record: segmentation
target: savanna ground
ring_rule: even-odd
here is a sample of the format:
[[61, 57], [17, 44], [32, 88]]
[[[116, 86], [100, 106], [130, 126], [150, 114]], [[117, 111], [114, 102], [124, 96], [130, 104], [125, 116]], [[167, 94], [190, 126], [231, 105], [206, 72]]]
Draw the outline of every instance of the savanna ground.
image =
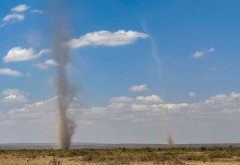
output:
[[47, 150], [32, 150], [28, 149], [18, 150], [0, 150], [0, 165], [117, 165], [121, 164], [142, 165], [162, 164], [167, 165], [234, 165], [240, 165], [240, 148], [236, 148], [232, 147], [224, 148], [217, 147], [211, 148], [202, 147], [200, 148], [129, 148], [107, 149], [80, 149], [58, 150], [49, 149]]

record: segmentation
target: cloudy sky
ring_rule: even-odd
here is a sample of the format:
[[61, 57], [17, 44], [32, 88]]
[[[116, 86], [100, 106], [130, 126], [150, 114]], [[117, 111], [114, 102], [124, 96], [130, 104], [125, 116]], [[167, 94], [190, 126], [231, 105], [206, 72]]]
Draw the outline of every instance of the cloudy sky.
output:
[[[171, 131], [175, 143], [205, 143], [240, 142], [240, 79], [239, 75], [240, 47], [240, 30], [239, 13], [240, 0], [203, 0], [199, 1], [185, 0], [130, 0], [107, 0], [103, 1], [93, 0], [71, 0], [66, 5], [66, 11], [69, 15], [70, 39], [62, 44], [71, 49], [71, 61], [67, 67], [68, 78], [75, 92], [75, 97], [68, 112], [70, 117], [75, 121], [76, 127], [73, 142], [130, 143], [166, 143], [167, 134]], [[57, 142], [56, 119], [57, 115], [55, 79], [55, 69], [58, 64], [53, 59], [52, 51], [53, 31], [50, 15], [52, 9], [47, 0], [36, 1], [24, 0], [0, 1], [0, 137], [0, 143], [43, 142]]]

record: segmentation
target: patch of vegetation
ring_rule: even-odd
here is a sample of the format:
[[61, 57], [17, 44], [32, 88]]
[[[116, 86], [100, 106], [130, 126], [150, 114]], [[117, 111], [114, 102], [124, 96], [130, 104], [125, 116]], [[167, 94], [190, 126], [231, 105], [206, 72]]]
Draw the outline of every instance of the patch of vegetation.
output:
[[213, 147], [188, 148], [180, 147], [174, 148], [128, 148], [106, 149], [80, 149], [58, 150], [51, 149], [49, 150], [30, 150], [26, 149], [20, 150], [0, 150], [0, 155], [11, 155], [34, 159], [37, 157], [53, 157], [52, 162], [51, 160], [50, 165], [61, 165], [60, 158], [76, 158], [80, 161], [99, 163], [118, 164], [128, 164], [131, 162], [153, 162], [157, 164], [185, 164], [182, 162], [191, 161], [201, 161], [205, 162], [210, 161], [216, 161], [226, 159], [231, 160], [235, 160], [239, 159], [240, 155], [240, 148], [228, 147], [229, 148]]

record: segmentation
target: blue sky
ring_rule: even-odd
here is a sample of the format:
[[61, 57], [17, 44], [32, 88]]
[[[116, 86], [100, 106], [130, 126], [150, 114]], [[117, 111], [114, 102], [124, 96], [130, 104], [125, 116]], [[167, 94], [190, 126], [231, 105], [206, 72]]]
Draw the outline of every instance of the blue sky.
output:
[[[239, 142], [240, 134], [238, 127], [239, 123], [240, 104], [239, 49], [240, 25], [239, 18], [240, 14], [239, 10], [240, 4], [239, 0], [204, 0], [200, 1], [184, 0], [167, 0], [163, 1], [153, 0], [110, 0], [102, 1], [92, 0], [86, 1], [67, 1], [66, 10], [69, 15], [68, 21], [71, 33], [68, 45], [71, 49], [71, 61], [67, 68], [69, 80], [76, 90], [76, 99], [69, 111], [75, 120], [77, 125], [73, 141], [110, 142], [118, 143], [125, 142], [156, 143], [165, 143], [168, 130], [172, 131], [175, 143], [228, 142]], [[54, 125], [57, 111], [54, 105], [56, 93], [54, 82], [56, 62], [52, 60], [51, 48], [53, 31], [50, 16], [51, 8], [48, 1], [13, 0], [0, 2], [0, 16], [1, 20], [0, 29], [0, 81], [1, 100], [0, 125], [0, 143], [13, 142], [54, 142], [56, 138]], [[99, 129], [103, 131], [96, 136], [94, 132]], [[45, 121], [51, 125], [50, 127], [40, 121]], [[194, 133], [196, 137], [189, 138]], [[78, 45], [74, 46], [73, 39]], [[18, 134], [19, 138], [12, 138]], [[195, 130], [201, 130], [197, 134]], [[35, 111], [33, 107], [40, 110]], [[226, 132], [221, 130], [226, 128]], [[25, 138], [26, 133], [29, 137]]]

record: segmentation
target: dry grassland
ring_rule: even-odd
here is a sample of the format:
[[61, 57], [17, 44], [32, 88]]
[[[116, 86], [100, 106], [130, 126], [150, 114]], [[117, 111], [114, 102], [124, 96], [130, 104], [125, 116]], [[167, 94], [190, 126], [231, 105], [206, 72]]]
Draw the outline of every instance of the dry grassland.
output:
[[152, 165], [156, 164], [173, 165], [240, 165], [240, 148], [207, 148], [204, 147], [200, 148], [183, 148], [155, 149], [151, 148], [131, 149], [122, 148], [116, 149], [81, 149], [59, 150], [0, 150], [0, 165], [118, 165], [122, 164], [137, 165]]

